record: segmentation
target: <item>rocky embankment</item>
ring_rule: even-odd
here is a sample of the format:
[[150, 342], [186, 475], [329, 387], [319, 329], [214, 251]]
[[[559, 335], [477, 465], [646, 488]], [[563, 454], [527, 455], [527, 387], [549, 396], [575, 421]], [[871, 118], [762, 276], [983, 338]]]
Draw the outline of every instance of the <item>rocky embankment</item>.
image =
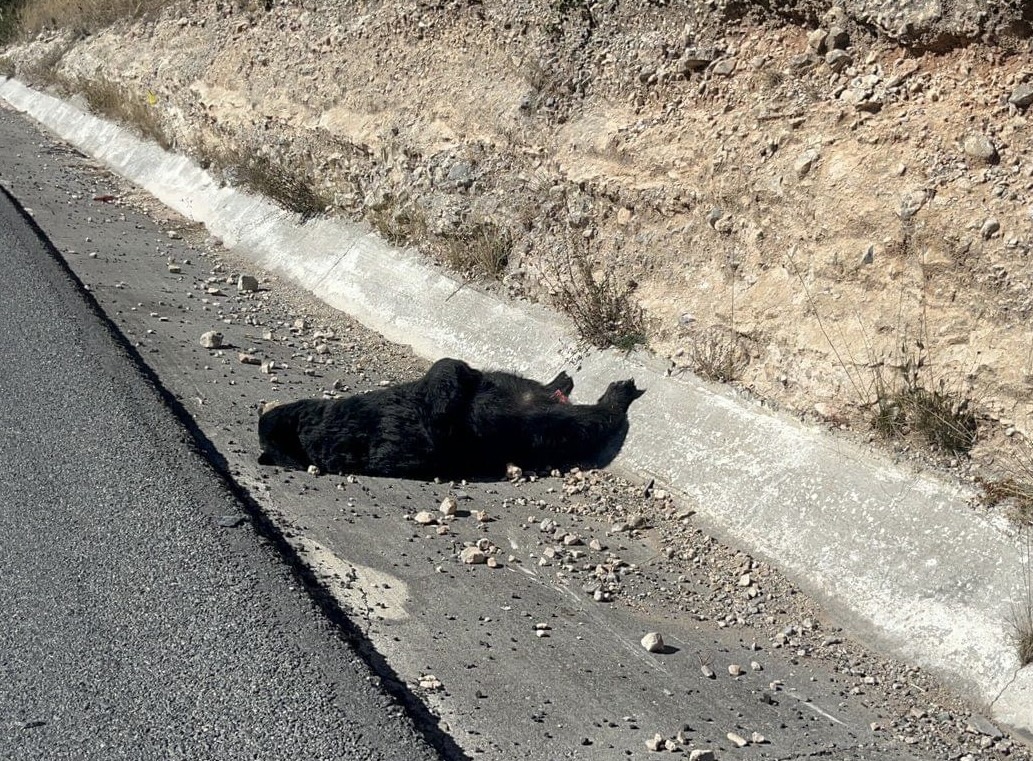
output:
[[[975, 457], [985, 463], [1006, 443], [1021, 441], [1033, 421], [1033, 352], [1030, 248], [1033, 183], [1028, 107], [1033, 100], [1029, 10], [1020, 3], [852, 2], [779, 2], [768, 8], [741, 2], [600, 3], [577, 0], [503, 2], [208, 2], [168, 6], [160, 18], [112, 28], [73, 43], [55, 38], [11, 49], [6, 58], [19, 75], [52, 80], [98, 103], [113, 87], [151, 131], [226, 173], [312, 207], [367, 220], [387, 237], [416, 244], [475, 278], [490, 274], [512, 296], [548, 299], [564, 295], [571, 262], [583, 261], [645, 309], [649, 345], [682, 368], [728, 377], [765, 399], [818, 419], [866, 430], [878, 401], [911, 383], [969, 404], [980, 422]], [[294, 183], [270, 182], [270, 173], [297, 177]]]

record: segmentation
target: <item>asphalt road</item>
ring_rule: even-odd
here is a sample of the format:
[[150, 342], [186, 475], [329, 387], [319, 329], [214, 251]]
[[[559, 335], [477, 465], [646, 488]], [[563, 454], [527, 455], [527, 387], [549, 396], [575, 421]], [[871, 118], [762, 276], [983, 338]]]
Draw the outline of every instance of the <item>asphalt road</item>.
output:
[[127, 349], [83, 295], [77, 282], [6, 195], [0, 195], [0, 596], [0, 756], [4, 759], [350, 759], [427, 760], [440, 757], [424, 736], [449, 749], [447, 737], [417, 730], [407, 712], [380, 688], [339, 627], [329, 622], [269, 541], [263, 540], [226, 484], [195, 450], [189, 435]]

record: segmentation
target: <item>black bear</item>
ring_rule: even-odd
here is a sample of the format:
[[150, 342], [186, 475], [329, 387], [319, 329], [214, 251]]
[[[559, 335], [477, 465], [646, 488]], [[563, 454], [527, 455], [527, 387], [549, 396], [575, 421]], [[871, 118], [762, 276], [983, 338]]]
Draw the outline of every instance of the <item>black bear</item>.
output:
[[259, 418], [260, 463], [302, 469], [313, 465], [324, 472], [428, 479], [439, 476], [453, 478], [500, 477], [510, 462], [528, 470], [601, 465], [617, 451], [627, 430], [627, 409], [642, 393], [631, 380], [611, 383], [596, 405], [569, 404], [573, 381], [565, 372], [546, 385], [505, 372], [481, 372], [456, 359], [441, 359], [419, 380], [339, 400], [301, 400], [273, 407]]

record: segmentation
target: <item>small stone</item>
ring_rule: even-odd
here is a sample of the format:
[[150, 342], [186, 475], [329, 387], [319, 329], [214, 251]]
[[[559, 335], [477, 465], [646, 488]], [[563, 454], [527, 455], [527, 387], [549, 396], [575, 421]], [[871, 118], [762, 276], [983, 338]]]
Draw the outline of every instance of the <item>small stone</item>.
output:
[[729, 58], [718, 61], [713, 65], [712, 70], [715, 75], [724, 76], [730, 76], [735, 71], [736, 65], [736, 60], [733, 58]]
[[254, 292], [259, 290], [259, 283], [256, 277], [246, 274], [242, 274], [238, 276], [237, 287], [238, 291], [243, 292]]
[[524, 473], [521, 468], [514, 464], [508, 464], [506, 470], [506, 478], [511, 481], [520, 479]]
[[819, 152], [815, 149], [809, 149], [801, 154], [794, 163], [794, 170], [798, 177], [803, 178], [809, 173], [814, 164], [819, 159]]
[[603, 547], [602, 543], [598, 539], [594, 538], [589, 542], [589, 548], [594, 551], [602, 551]]
[[818, 55], [823, 55], [826, 51], [826, 44], [828, 33], [825, 29], [817, 28], [807, 34], [808, 48]]
[[240, 352], [242, 353], [238, 353], [238, 360], [241, 364], [256, 365], [261, 365], [263, 360], [251, 354]]
[[738, 747], [745, 747], [749, 743], [746, 739], [734, 732], [728, 732], [726, 735], [727, 739]]
[[750, 742], [754, 744], [766, 744], [767, 740], [765, 736], [758, 732], [754, 731], [751, 735]]
[[169, 263], [167, 269], [170, 274], [181, 274], [182, 270], [181, 266], [177, 264], [173, 264]]
[[486, 511], [482, 510], [473, 510], [473, 515], [478, 522], [483, 523], [492, 521], [491, 517]]
[[458, 507], [458, 502], [454, 495], [448, 495], [441, 503], [438, 510], [444, 515], [449, 516], [453, 516], [456, 514]]
[[662, 636], [657, 632], [650, 632], [642, 637], [641, 642], [642, 647], [648, 651], [654, 653], [659, 653], [664, 651], [665, 647]]
[[173, 240], [178, 240], [182, 238], [182, 235], [178, 231], [174, 230], [170, 230], [166, 232], [166, 234], [168, 239]]
[[875, 248], [875, 244], [870, 244], [866, 249], [861, 259], [861, 264], [866, 265], [872, 264], [874, 260]]
[[759, 672], [763, 670], [763, 665], [756, 661], [751, 661], [750, 667], [752, 671]]
[[475, 546], [471, 546], [463, 549], [460, 553], [460, 558], [463, 563], [472, 565], [479, 564], [485, 564], [487, 560], [487, 556], [482, 550]]
[[968, 720], [966, 726], [966, 731], [972, 734], [977, 734], [984, 735], [996, 740], [1004, 736], [1001, 730], [991, 722], [982, 716], [974, 714]]
[[731, 676], [736, 677], [740, 676], [745, 672], [741, 665], [737, 664], [730, 664], [728, 667], [728, 672]]
[[443, 689], [443, 684], [437, 677], [432, 674], [425, 675], [422, 675], [419, 680], [419, 687], [426, 690], [435, 691]]
[[276, 368], [276, 363], [271, 360], [261, 363], [261, 372], [265, 374], [272, 374]]
[[489, 556], [485, 563], [488, 567], [494, 569], [500, 567], [498, 560], [493, 556]]
[[827, 41], [828, 47], [835, 50], [843, 50], [849, 46], [849, 35], [843, 27], [837, 26], [832, 26], [829, 30]]
[[840, 49], [835, 49], [828, 52], [825, 57], [825, 62], [831, 70], [837, 73], [842, 71], [853, 63], [853, 59], [851, 55], [845, 51]]
[[414, 521], [421, 525], [430, 525], [436, 523], [437, 519], [434, 514], [428, 511], [418, 511], [414, 517]]
[[1000, 231], [1001, 227], [999, 221], [995, 218], [992, 217], [985, 220], [980, 229], [981, 236], [985, 239], [989, 239], [995, 234]]
[[738, 586], [743, 587], [748, 587], [752, 584], [752, 580], [750, 574], [746, 573], [741, 576], [738, 581]]
[[208, 331], [201, 335], [200, 340], [202, 347], [209, 349], [217, 349], [223, 346], [224, 337], [222, 333], [218, 331]]
[[562, 543], [563, 545], [568, 547], [573, 546], [578, 546], [582, 544], [582, 539], [576, 534], [568, 533], [563, 536]]
[[980, 133], [970, 133], [963, 138], [962, 143], [962, 149], [967, 156], [975, 160], [990, 164], [996, 164], [999, 158], [996, 148], [992, 142], [987, 136]]
[[710, 666], [706, 664], [702, 664], [700, 668], [701, 673], [708, 679], [716, 679], [716, 674]]
[[320, 470], [316, 465], [309, 465], [307, 469], [308, 473], [314, 476], [318, 476], [322, 474]]
[[1021, 109], [1025, 109], [1033, 103], [1033, 83], [1028, 82], [1019, 85], [1015, 88], [1009, 97], [1008, 102]]
[[597, 602], [609, 602], [613, 599], [610, 593], [602, 589], [596, 589], [593, 594], [593, 599]]
[[652, 752], [658, 752], [665, 744], [665, 738], [657, 732], [653, 737], [645, 741], [647, 749]]
[[710, 749], [694, 749], [690, 751], [688, 758], [690, 761], [715, 761], [715, 753]]

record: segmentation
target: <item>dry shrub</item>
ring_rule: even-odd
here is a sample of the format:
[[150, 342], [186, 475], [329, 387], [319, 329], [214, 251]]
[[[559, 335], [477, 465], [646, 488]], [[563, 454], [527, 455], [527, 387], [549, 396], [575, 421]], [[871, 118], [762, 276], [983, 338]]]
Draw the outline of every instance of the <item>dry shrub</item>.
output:
[[713, 381], [725, 383], [739, 380], [749, 363], [749, 355], [738, 336], [731, 330], [715, 327], [711, 327], [694, 336], [689, 350], [694, 372], [700, 376]]
[[406, 195], [396, 196], [392, 194], [385, 194], [376, 205], [369, 208], [367, 218], [382, 237], [389, 242], [401, 246], [422, 244], [428, 239], [429, 227], [425, 211], [415, 200]]
[[615, 347], [623, 351], [629, 351], [640, 345], [645, 345], [647, 340], [646, 314], [634, 299], [635, 283], [631, 281], [619, 282], [611, 264], [604, 265], [601, 273], [596, 274], [588, 250], [589, 242], [576, 231], [571, 231], [553, 272], [542, 277], [554, 294], [556, 305], [570, 317], [582, 338], [600, 348]]
[[972, 400], [947, 388], [944, 378], [931, 384], [927, 376], [927, 362], [924, 344], [918, 340], [912, 348], [905, 343], [901, 345], [901, 361], [895, 381], [886, 382], [879, 367], [875, 369], [875, 411], [871, 425], [880, 433], [888, 437], [902, 436], [910, 432], [920, 435], [932, 448], [950, 454], [966, 454], [976, 442], [978, 426], [976, 416], [971, 410]]
[[215, 144], [199, 138], [193, 151], [203, 167], [223, 178], [228, 183], [242, 186], [268, 198], [281, 207], [299, 215], [304, 222], [324, 214], [332, 207], [333, 199], [318, 186], [311, 168], [304, 160], [271, 155], [262, 147], [247, 140], [235, 143], [227, 139]]
[[444, 236], [433, 246], [448, 265], [463, 275], [475, 278], [484, 277], [494, 280], [500, 279], [505, 271], [513, 245], [512, 237], [509, 231], [489, 221], [481, 221], [469, 225], [457, 232]]
[[1024, 588], [1024, 598], [1014, 606], [1008, 622], [1012, 640], [1022, 667], [1033, 663], [1033, 567], [1031, 567], [1031, 550], [1033, 550], [1033, 530], [1027, 525], [1023, 530], [1025, 545], [1022, 573]]
[[129, 125], [139, 131], [145, 138], [153, 140], [163, 148], [168, 149], [172, 146], [172, 141], [162, 122], [160, 112], [157, 106], [157, 97], [152, 93], [138, 94], [101, 77], [93, 80], [79, 80], [70, 84], [71, 88], [80, 92], [86, 100], [92, 111], [111, 119]]

